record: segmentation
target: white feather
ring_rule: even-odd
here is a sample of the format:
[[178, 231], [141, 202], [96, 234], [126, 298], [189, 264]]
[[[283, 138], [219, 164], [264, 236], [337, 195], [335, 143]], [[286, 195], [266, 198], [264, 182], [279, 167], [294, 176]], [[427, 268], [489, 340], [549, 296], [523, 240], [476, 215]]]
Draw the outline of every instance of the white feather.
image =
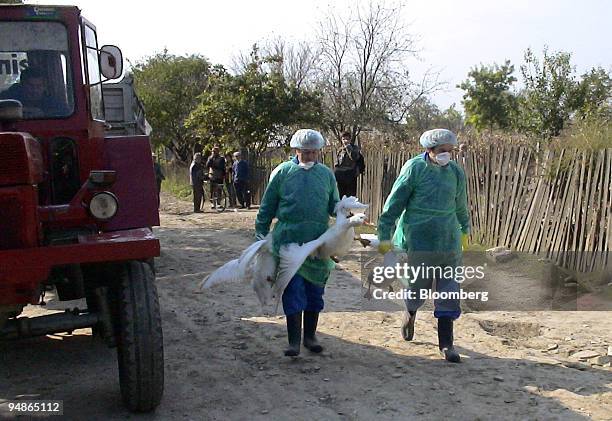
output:
[[239, 276], [244, 279], [247, 275], [248, 268], [256, 254], [260, 249], [263, 246], [268, 242], [268, 236], [266, 239], [257, 241], [249, 246], [241, 255], [239, 259], [240, 263], [239, 268]]
[[269, 235], [263, 240], [256, 241], [243, 251], [240, 257], [225, 264], [204, 279], [200, 285], [202, 289], [209, 288], [224, 282], [234, 282], [243, 281], [250, 284], [262, 306], [265, 306], [271, 303], [273, 296], [273, 291], [272, 289], [276, 275], [276, 261], [272, 253], [272, 237]]
[[276, 260], [271, 252], [267, 247], [263, 247], [257, 255], [251, 267], [252, 268], [249, 272], [252, 287], [255, 292], [260, 303], [264, 307], [271, 303], [274, 297], [274, 293], [273, 288], [276, 275]]
[[237, 258], [226, 263], [222, 266], [206, 277], [200, 284], [200, 289], [205, 289], [210, 288], [215, 285], [226, 282], [235, 282], [239, 280], [238, 275], [239, 260]]
[[280, 259], [276, 280], [274, 286], [274, 294], [277, 299], [277, 306], [287, 285], [308, 257], [316, 252], [323, 243], [322, 236], [301, 246], [295, 243], [293, 243], [281, 246], [279, 251]]

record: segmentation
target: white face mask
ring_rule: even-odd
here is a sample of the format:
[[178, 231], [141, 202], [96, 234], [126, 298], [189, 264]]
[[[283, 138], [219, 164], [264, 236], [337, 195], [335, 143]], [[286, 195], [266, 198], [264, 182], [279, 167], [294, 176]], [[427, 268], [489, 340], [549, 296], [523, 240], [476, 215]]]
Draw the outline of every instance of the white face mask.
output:
[[446, 166], [449, 162], [451, 159], [451, 154], [448, 152], [444, 152], [436, 154], [435, 159], [438, 164], [442, 166]]
[[297, 165], [299, 165], [299, 167], [306, 169], [304, 170], [308, 170], [314, 166], [315, 162], [313, 161], [305, 163], [301, 162]]

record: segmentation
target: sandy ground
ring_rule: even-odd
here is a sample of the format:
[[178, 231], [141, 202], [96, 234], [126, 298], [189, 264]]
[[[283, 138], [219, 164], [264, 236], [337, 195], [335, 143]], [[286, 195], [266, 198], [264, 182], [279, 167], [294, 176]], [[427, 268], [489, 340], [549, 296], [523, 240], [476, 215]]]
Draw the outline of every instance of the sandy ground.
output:
[[429, 310], [418, 313], [415, 342], [403, 342], [399, 333], [402, 309], [396, 302], [364, 299], [355, 256], [340, 264], [326, 290], [326, 308], [320, 319], [319, 338], [326, 349], [321, 356], [305, 352], [295, 360], [281, 356], [287, 340], [283, 317], [265, 317], [248, 287], [242, 284], [226, 285], [202, 294], [196, 286], [205, 275], [235, 256], [251, 242], [256, 211], [190, 214], [190, 204], [164, 196], [162, 208], [162, 226], [154, 230], [162, 242], [162, 255], [157, 261], [157, 282], [162, 308], [166, 361], [166, 384], [163, 402], [154, 414], [131, 415], [120, 406], [115, 352], [92, 337], [89, 330], [11, 343], [0, 343], [0, 415], [3, 401], [20, 397], [64, 400], [65, 419], [90, 420], [148, 419], [197, 420], [273, 420], [490, 419], [577, 419], [612, 420], [612, 369], [578, 360], [571, 354], [590, 349], [605, 357], [612, 342], [612, 312], [475, 312], [464, 314], [456, 324], [455, 342], [463, 357], [463, 364], [452, 365], [439, 358], [435, 322]]

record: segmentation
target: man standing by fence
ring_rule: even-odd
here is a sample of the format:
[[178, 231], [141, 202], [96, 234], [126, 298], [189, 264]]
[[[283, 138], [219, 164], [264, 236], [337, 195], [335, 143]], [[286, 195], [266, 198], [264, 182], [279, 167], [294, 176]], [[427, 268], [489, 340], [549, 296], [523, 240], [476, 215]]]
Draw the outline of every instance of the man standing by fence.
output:
[[238, 151], [233, 154], [234, 161], [233, 166], [234, 184], [237, 198], [240, 205], [240, 209], [249, 208], [250, 210], [250, 199], [248, 190], [249, 178], [249, 167], [247, 161], [242, 159], [241, 153]]
[[359, 162], [363, 162], [363, 158], [361, 157], [360, 148], [354, 144], [354, 140], [350, 132], [343, 132], [341, 139], [343, 145], [337, 154], [337, 163], [335, 167], [335, 175], [338, 185], [340, 197], [345, 196], [356, 196], [357, 192], [357, 178], [361, 172]]
[[217, 204], [215, 202], [216, 193], [219, 188], [223, 188], [225, 178], [226, 170], [225, 158], [219, 153], [220, 149], [220, 145], [216, 144], [213, 147], [212, 154], [206, 162], [206, 168], [209, 172], [210, 186], [211, 208], [215, 209]]
[[[431, 290], [434, 278], [437, 292], [454, 293], [459, 291], [459, 285], [453, 277], [446, 276], [462, 264], [462, 248], [466, 245], [470, 229], [470, 220], [467, 206], [466, 179], [463, 169], [455, 162], [450, 160], [450, 153], [457, 144], [456, 134], [444, 129], [433, 129], [422, 134], [420, 141], [426, 152], [411, 159], [403, 166], [387, 199], [378, 223], [379, 251], [384, 254], [394, 247], [407, 251], [409, 263], [412, 267], [422, 267], [422, 275], [410, 280], [409, 290], [414, 295], [406, 299], [407, 312], [402, 328], [402, 337], [408, 341], [413, 339], [417, 309], [423, 305], [425, 300], [421, 298], [421, 290]], [[461, 314], [459, 299], [439, 299], [434, 301], [434, 315], [438, 320], [438, 330], [439, 348], [446, 360], [452, 362], [460, 362], [460, 357], [453, 347], [453, 323]]]
[[189, 173], [190, 185], [192, 186], [193, 196], [194, 209], [194, 213], [200, 213], [202, 212], [201, 208], [204, 195], [203, 186], [204, 176], [203, 178], [202, 157], [201, 153], [196, 153], [190, 166]]

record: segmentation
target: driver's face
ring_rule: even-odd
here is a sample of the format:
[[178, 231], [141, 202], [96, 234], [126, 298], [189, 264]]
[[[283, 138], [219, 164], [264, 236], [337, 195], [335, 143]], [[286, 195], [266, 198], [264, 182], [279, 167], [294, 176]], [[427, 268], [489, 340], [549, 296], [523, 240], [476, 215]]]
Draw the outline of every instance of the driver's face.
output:
[[24, 87], [25, 93], [30, 100], [40, 100], [44, 96], [45, 90], [45, 84], [43, 79], [35, 77], [29, 79], [25, 81]]

